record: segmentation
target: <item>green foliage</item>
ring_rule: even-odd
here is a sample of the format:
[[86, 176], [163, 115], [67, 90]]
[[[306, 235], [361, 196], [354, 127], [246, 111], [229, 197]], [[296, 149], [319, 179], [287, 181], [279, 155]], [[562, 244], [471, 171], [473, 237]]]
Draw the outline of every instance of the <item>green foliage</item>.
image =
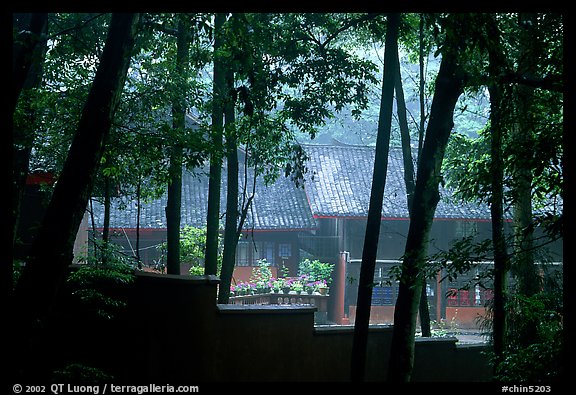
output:
[[[268, 291], [274, 287], [272, 283], [273, 277], [272, 272], [270, 268], [271, 264], [265, 260], [267, 259], [261, 259], [257, 262], [257, 266], [253, 268], [250, 279], [250, 283], [254, 285], [255, 292], [259, 293], [270, 292]], [[278, 288], [278, 285], [275, 287]]]
[[260, 283], [258, 282], [268, 283], [272, 278], [272, 272], [270, 268], [271, 264], [265, 259], [261, 259], [257, 262], [257, 266], [252, 269], [252, 273], [250, 279], [251, 282]]
[[432, 337], [446, 337], [453, 336], [459, 332], [459, 328], [457, 320], [457, 310], [456, 313], [449, 322], [445, 319], [441, 319], [437, 321], [433, 320], [430, 321], [431, 331]]
[[134, 282], [135, 278], [133, 272], [133, 267], [122, 263], [111, 263], [104, 265], [84, 265], [70, 274], [66, 281], [71, 290], [72, 296], [81, 302], [86, 311], [93, 311], [97, 316], [107, 319], [113, 318], [117, 312], [127, 305], [119, 294], [123, 288], [124, 289]]
[[19, 261], [13, 261], [13, 268], [12, 283], [13, 289], [15, 289], [23, 270], [23, 262]]
[[[479, 241], [475, 240], [475, 235], [471, 235], [454, 241], [452, 245], [448, 250], [438, 252], [430, 257], [427, 269], [427, 278], [434, 278], [438, 271], [443, 270], [444, 276], [441, 280], [455, 281], [459, 276], [472, 270], [472, 269], [483, 268], [483, 263], [491, 260], [492, 246], [492, 240], [486, 239]], [[485, 289], [492, 276], [492, 270], [485, 268], [474, 279], [475, 283], [467, 286], [479, 285]]]
[[[195, 275], [204, 275], [204, 265], [206, 242], [206, 227], [198, 228], [191, 226], [186, 226], [181, 229], [180, 236], [180, 259], [181, 263], [185, 263], [192, 264], [188, 274]], [[222, 263], [222, 252], [220, 247], [219, 247], [218, 262], [218, 273], [220, 272]], [[219, 246], [222, 244], [222, 237], [220, 234], [219, 239]]]
[[490, 140], [489, 127], [481, 130], [477, 138], [471, 138], [463, 134], [457, 133], [452, 134], [446, 151], [445, 158], [442, 165], [447, 187], [451, 188], [454, 192], [456, 197], [460, 198], [464, 201], [475, 201], [488, 202], [491, 195], [491, 185], [490, 160], [489, 149]]
[[101, 369], [84, 365], [79, 363], [71, 363], [59, 370], [54, 371], [53, 376], [53, 382], [58, 383], [63, 383], [61, 382], [70, 383], [97, 384], [113, 381], [114, 377], [106, 373]]
[[180, 259], [182, 263], [188, 263], [197, 266], [202, 266], [204, 259], [204, 255], [206, 243], [206, 228], [198, 228], [190, 226], [186, 226], [180, 230]]
[[[101, 318], [110, 319], [126, 305], [121, 293], [135, 281], [133, 261], [119, 252], [119, 247], [113, 243], [104, 243], [100, 240], [95, 241], [96, 250], [83, 259], [86, 263], [81, 265], [68, 276], [66, 282], [73, 298], [81, 303], [82, 307], [85, 311], [90, 312]], [[103, 260], [107, 264], [102, 264]]]
[[[508, 333], [509, 344], [504, 354], [504, 359], [496, 369], [496, 378], [501, 381], [516, 382], [547, 382], [561, 380], [564, 368], [563, 363], [563, 315], [562, 282], [556, 282], [553, 286], [549, 286], [545, 291], [529, 297], [515, 294], [511, 295], [507, 304], [507, 308], [509, 320]], [[524, 337], [526, 333], [532, 333], [530, 340], [526, 341]]]
[[307, 276], [309, 282], [311, 282], [324, 280], [329, 286], [332, 281], [332, 273], [334, 269], [334, 264], [320, 262], [319, 260], [304, 259], [304, 260], [300, 262], [298, 270], [298, 276]]
[[110, 242], [106, 242], [101, 239], [93, 238], [91, 242], [93, 248], [79, 256], [79, 261], [88, 265], [96, 266], [100, 265], [104, 262], [122, 265], [130, 267], [134, 264], [133, 258], [126, 255], [122, 252], [122, 247], [116, 243]]

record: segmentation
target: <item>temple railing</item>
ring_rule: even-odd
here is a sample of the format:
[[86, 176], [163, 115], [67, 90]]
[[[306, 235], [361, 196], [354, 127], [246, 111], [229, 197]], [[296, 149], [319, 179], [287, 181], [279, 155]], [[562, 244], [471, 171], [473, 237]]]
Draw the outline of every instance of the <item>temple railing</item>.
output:
[[292, 291], [288, 293], [270, 293], [246, 295], [230, 297], [229, 300], [229, 304], [244, 305], [303, 305], [317, 307], [317, 313], [315, 314], [317, 323], [323, 323], [320, 321], [325, 321], [327, 310], [328, 295], [323, 295], [317, 292], [310, 294], [304, 292], [298, 293]]

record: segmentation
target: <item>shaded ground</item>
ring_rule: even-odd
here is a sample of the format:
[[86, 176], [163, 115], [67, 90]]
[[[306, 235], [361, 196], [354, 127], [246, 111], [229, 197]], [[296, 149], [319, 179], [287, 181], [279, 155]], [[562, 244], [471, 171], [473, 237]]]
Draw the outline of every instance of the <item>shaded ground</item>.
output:
[[[433, 331], [433, 337], [456, 337], [458, 340], [458, 344], [478, 344], [487, 343], [489, 339], [486, 335], [483, 335], [479, 329], [457, 329], [453, 330]], [[316, 326], [327, 327], [341, 327], [339, 326], [353, 327], [353, 324], [345, 325], [339, 325], [332, 323], [320, 325]], [[420, 332], [417, 332], [415, 336], [420, 337]]]

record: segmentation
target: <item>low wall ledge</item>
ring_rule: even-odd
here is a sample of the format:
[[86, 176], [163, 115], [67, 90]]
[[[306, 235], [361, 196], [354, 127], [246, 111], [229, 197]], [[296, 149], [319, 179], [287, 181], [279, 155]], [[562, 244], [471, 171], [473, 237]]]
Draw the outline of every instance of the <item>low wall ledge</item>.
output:
[[490, 344], [486, 343], [456, 343], [456, 347], [458, 350], [479, 349], [483, 349], [490, 350], [491, 348]]
[[157, 281], [166, 281], [173, 282], [194, 284], [198, 285], [205, 284], [219, 284], [220, 280], [218, 276], [212, 275], [195, 276], [185, 275], [162, 274], [154, 273], [137, 271], [135, 273], [136, 277], [147, 279], [153, 279]]
[[[354, 331], [354, 325], [317, 325], [314, 329], [314, 333], [322, 335], [335, 334], [352, 334]], [[390, 325], [369, 325], [369, 333], [392, 332], [394, 326]]]
[[448, 337], [416, 337], [415, 340], [416, 343], [431, 344], [448, 343], [452, 343], [456, 344], [459, 340], [455, 337], [451, 336], [446, 336]]
[[306, 306], [282, 305], [247, 305], [225, 304], [218, 304], [217, 307], [218, 311], [223, 314], [311, 314], [318, 310], [316, 307]]

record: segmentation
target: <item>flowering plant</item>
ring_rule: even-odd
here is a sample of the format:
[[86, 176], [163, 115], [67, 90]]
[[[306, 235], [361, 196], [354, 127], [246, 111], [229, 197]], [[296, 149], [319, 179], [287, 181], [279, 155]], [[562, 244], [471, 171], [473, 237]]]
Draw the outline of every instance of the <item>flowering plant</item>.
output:
[[291, 287], [290, 285], [291, 290], [298, 292], [300, 292], [304, 290], [304, 286], [303, 282], [299, 279], [296, 279], [291, 282]]
[[285, 287], [286, 283], [285, 279], [279, 278], [271, 278], [270, 282], [269, 283], [269, 288], [274, 292], [280, 292]]
[[231, 286], [231, 291], [236, 295], [240, 295], [238, 296], [253, 294], [256, 288], [254, 284], [244, 283], [242, 282], [235, 285], [236, 286]]

